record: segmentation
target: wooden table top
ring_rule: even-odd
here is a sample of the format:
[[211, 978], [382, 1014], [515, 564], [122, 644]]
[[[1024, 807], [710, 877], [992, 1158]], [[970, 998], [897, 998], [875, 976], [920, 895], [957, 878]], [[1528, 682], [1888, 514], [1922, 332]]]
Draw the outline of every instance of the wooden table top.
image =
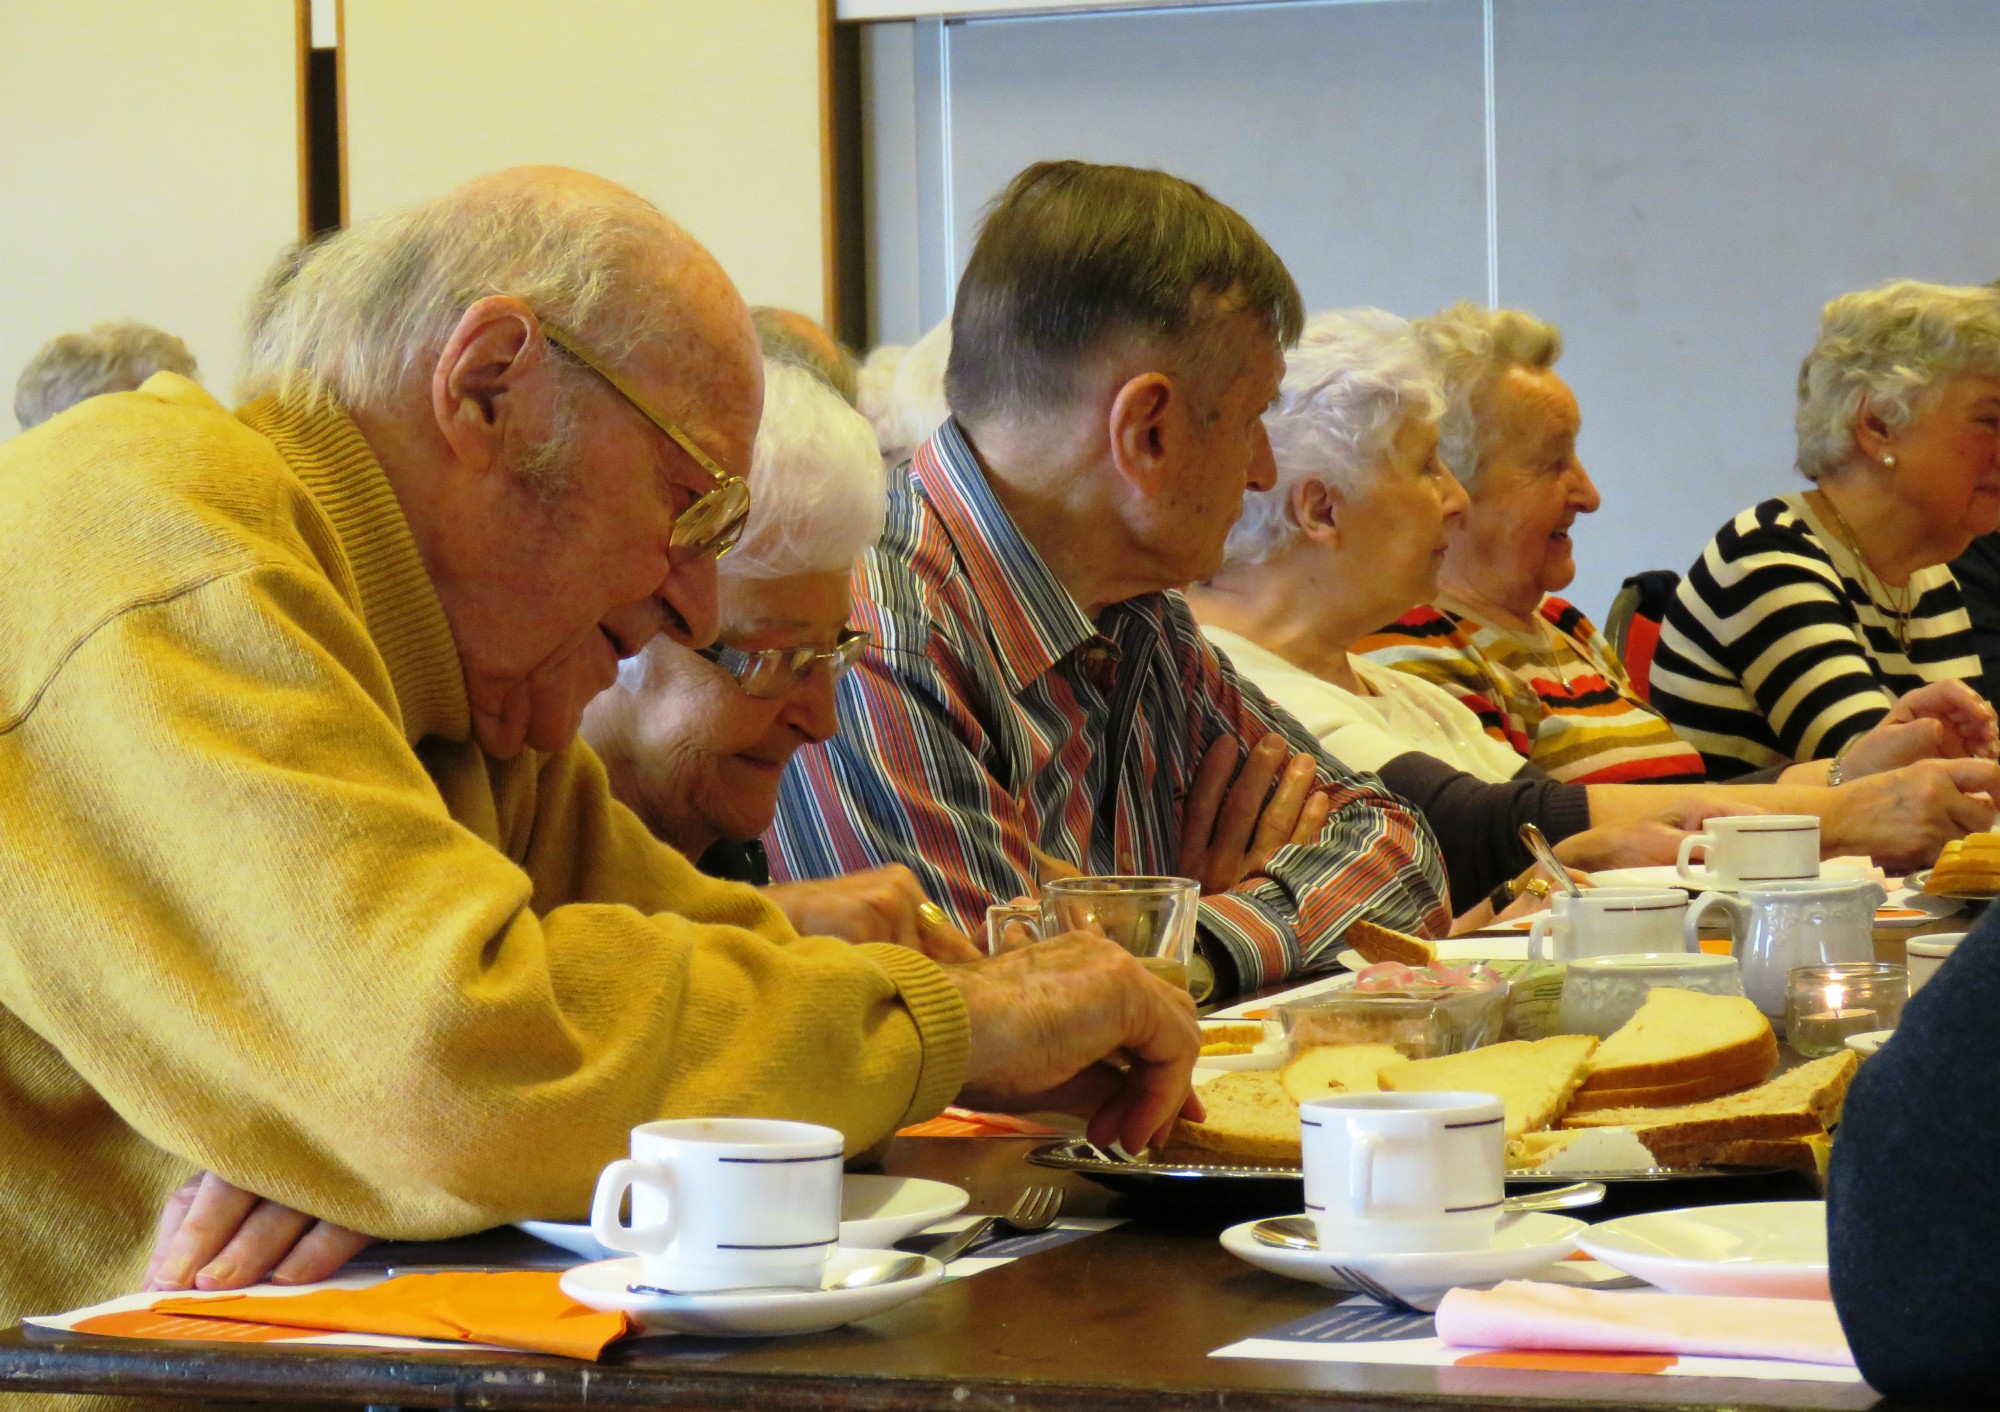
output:
[[[1329, 1306], [1332, 1293], [1255, 1270], [1224, 1251], [1214, 1237], [1223, 1225], [1264, 1211], [1149, 1210], [1076, 1177], [1028, 1166], [1029, 1139], [899, 1139], [888, 1151], [886, 1170], [954, 1182], [971, 1191], [973, 1211], [1004, 1211], [1022, 1186], [1053, 1179], [1068, 1191], [1067, 1215], [1129, 1215], [1129, 1224], [946, 1285], [865, 1324], [813, 1336], [749, 1341], [658, 1338], [621, 1343], [596, 1365], [531, 1355], [418, 1353], [155, 1342], [17, 1328], [0, 1333], [0, 1388], [402, 1406], [752, 1408], [765, 1412], [880, 1412], [940, 1408], [979, 1412], [1299, 1412], [1303, 1409], [1600, 1408], [1860, 1409], [1878, 1403], [1866, 1386], [1459, 1368], [1437, 1369], [1210, 1358], [1209, 1351]], [[1810, 1178], [1787, 1176], [1632, 1186], [1594, 1216], [1702, 1202], [1814, 1197]], [[509, 1233], [470, 1238], [499, 1248], [522, 1237]]]

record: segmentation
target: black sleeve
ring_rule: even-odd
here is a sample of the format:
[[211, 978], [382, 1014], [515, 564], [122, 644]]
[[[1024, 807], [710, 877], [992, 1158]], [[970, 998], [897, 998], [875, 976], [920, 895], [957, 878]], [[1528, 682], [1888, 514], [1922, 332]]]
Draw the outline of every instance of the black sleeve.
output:
[[1991, 534], [1974, 539], [1966, 552], [1949, 565], [1958, 582], [1963, 602], [1971, 622], [1975, 647], [1982, 664], [1984, 694], [1990, 702], [2000, 690], [2000, 534]]
[[1521, 822], [1535, 822], [1553, 844], [1590, 826], [1586, 787], [1557, 782], [1528, 766], [1506, 783], [1489, 783], [1422, 752], [1408, 752], [1389, 761], [1377, 772], [1387, 787], [1420, 809], [1437, 837], [1448, 870], [1453, 914], [1465, 911], [1533, 862], [1517, 834]]
[[1994, 1085], [1994, 1016], [2000, 1013], [2000, 906], [1985, 916], [1906, 1009], [1895, 1036], [1863, 1066], [1851, 1089], [1833, 1149], [1828, 1189], [1832, 1291], [1842, 1324], [1865, 1380], [1889, 1398], [1924, 1403], [1992, 1406], [2000, 1380], [2000, 1157], [2000, 1089]]

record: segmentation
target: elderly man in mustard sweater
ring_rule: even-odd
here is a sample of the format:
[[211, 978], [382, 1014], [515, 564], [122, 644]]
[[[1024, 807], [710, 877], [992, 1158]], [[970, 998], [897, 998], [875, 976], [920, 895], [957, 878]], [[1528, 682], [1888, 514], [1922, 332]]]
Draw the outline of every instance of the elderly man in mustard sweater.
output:
[[700, 646], [715, 632], [714, 556], [738, 529], [762, 376], [747, 309], [707, 251], [632, 193], [579, 173], [529, 169], [487, 178], [428, 205], [348, 231], [312, 251], [260, 314], [245, 406], [234, 413], [173, 374], [71, 410], [0, 452], [0, 1134], [0, 1325], [138, 1287], [161, 1203], [197, 1169], [326, 1221], [395, 1238], [433, 1238], [586, 1207], [593, 1179], [637, 1124], [668, 1114], [770, 1114], [837, 1125], [857, 1151], [958, 1096], [996, 1108], [1064, 1104], [1090, 1115], [1099, 1139], [1143, 1145], [1182, 1108], [1198, 1039], [1190, 1005], [1108, 942], [1084, 936], [948, 969], [913, 950], [803, 937], [754, 889], [705, 879], [609, 797], [602, 766], [575, 735], [582, 707], [659, 631]]

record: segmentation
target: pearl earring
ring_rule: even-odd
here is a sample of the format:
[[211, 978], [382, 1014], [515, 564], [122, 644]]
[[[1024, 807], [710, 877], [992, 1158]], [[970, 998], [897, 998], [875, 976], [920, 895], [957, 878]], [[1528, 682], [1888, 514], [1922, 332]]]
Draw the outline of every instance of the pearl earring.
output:
[[1894, 469], [1897, 464], [1897, 458], [1892, 454], [1885, 454], [1881, 459], [1881, 464], [1887, 469]]

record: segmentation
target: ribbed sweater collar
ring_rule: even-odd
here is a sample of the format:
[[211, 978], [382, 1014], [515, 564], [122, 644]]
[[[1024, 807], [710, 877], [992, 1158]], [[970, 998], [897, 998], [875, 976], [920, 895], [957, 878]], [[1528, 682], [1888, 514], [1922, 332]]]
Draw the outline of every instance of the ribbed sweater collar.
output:
[[462, 741], [470, 736], [469, 704], [455, 641], [400, 504], [381, 467], [353, 421], [336, 407], [266, 394], [238, 410], [239, 420], [271, 441], [327, 517], [349, 561], [367, 630], [389, 671], [406, 737], [413, 746], [427, 735]]

